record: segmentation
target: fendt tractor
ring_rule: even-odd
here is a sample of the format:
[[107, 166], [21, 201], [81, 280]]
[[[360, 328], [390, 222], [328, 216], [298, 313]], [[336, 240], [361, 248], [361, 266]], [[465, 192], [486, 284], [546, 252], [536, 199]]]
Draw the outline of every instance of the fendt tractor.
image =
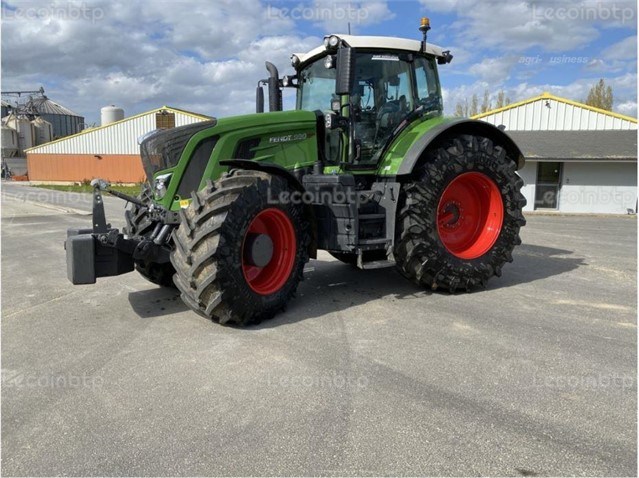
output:
[[[68, 278], [75, 284], [95, 283], [97, 277], [118, 275], [135, 270], [157, 285], [178, 288], [185, 304], [196, 312], [222, 324], [249, 325], [272, 317], [288, 303], [302, 278], [305, 263], [323, 249], [341, 261], [362, 269], [395, 266], [404, 277], [432, 290], [468, 291], [485, 286], [489, 278], [501, 275], [504, 264], [512, 261], [512, 249], [520, 243], [519, 230], [526, 223], [521, 211], [526, 202], [520, 191], [523, 182], [515, 172], [525, 164], [521, 151], [501, 127], [467, 119], [445, 118], [437, 66], [451, 62], [451, 53], [427, 42], [429, 19], [421, 19], [422, 40], [367, 36], [328, 35], [315, 50], [290, 57], [296, 74], [280, 78], [276, 66], [266, 61], [269, 77], [258, 82], [255, 114], [217, 119], [166, 130], [156, 130], [140, 139], [141, 157], [148, 181], [139, 198], [112, 191], [107, 181], [93, 180], [93, 228], [70, 230], [66, 242]], [[102, 197], [106, 191], [131, 203], [123, 233], [106, 223]], [[282, 111], [282, 88], [296, 89], [296, 110]], [[264, 112], [264, 86], [268, 87], [269, 112]]]

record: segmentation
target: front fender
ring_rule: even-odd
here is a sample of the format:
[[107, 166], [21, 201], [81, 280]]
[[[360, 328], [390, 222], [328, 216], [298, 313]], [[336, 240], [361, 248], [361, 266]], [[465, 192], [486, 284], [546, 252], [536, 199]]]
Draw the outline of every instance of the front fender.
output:
[[491, 139], [495, 144], [499, 144], [506, 149], [507, 154], [517, 162], [517, 169], [521, 169], [525, 162], [524, 157], [520, 149], [508, 134], [491, 124], [483, 121], [460, 118], [461, 119], [443, 122], [431, 128], [412, 144], [406, 153], [402, 162], [397, 172], [398, 176], [411, 174], [414, 168], [429, 146], [442, 139], [453, 136], [463, 134], [470, 134], [482, 136]]

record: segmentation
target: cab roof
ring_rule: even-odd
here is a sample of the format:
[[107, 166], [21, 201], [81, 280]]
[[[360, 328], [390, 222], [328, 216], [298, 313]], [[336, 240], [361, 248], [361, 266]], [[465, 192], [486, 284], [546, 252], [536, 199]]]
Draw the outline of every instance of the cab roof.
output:
[[[342, 34], [333, 34], [344, 41], [350, 47], [361, 49], [384, 50], [398, 50], [418, 53], [421, 52], [421, 41], [417, 40], [394, 37], [378, 36], [358, 36]], [[324, 44], [306, 53], [294, 53], [300, 60], [301, 64], [305, 63], [312, 59], [322, 56], [326, 51]], [[443, 56], [441, 47], [427, 42], [426, 53], [439, 57]]]

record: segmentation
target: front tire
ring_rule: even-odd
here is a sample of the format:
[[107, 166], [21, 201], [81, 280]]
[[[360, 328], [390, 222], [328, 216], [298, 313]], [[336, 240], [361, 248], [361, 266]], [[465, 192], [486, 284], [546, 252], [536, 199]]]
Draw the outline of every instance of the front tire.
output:
[[303, 268], [309, 257], [310, 227], [301, 204], [270, 203], [269, 198], [283, 197], [282, 192], [289, 192], [287, 183], [283, 178], [256, 171], [238, 170], [224, 176], [193, 195], [191, 204], [181, 212], [181, 224], [174, 234], [175, 248], [171, 255], [171, 261], [176, 271], [174, 279], [184, 301], [191, 309], [222, 324], [245, 326], [271, 318], [288, 303], [303, 276]]
[[[130, 209], [125, 211], [125, 215], [126, 225], [123, 230], [124, 234], [130, 237], [135, 236], [149, 237], [152, 233], [154, 228], [154, 224], [149, 217], [148, 208], [152, 201], [152, 192], [149, 184], [145, 183], [139, 196], [143, 203], [143, 205], [132, 204]], [[169, 263], [158, 263], [150, 261], [136, 260], [134, 265], [136, 270], [147, 280], [157, 285], [164, 287], [175, 287], [173, 281], [174, 267]]]
[[418, 284], [435, 290], [441, 288], [454, 292], [459, 289], [469, 291], [482, 286], [494, 275], [500, 276], [504, 263], [513, 261], [512, 252], [515, 246], [521, 244], [519, 230], [526, 223], [521, 210], [527, 202], [520, 191], [523, 182], [516, 172], [516, 158], [508, 157], [505, 149], [486, 138], [470, 135], [461, 135], [448, 141], [429, 153], [423, 166], [416, 172], [415, 180], [404, 185], [403, 202], [398, 214], [395, 254], [398, 269], [404, 276]]

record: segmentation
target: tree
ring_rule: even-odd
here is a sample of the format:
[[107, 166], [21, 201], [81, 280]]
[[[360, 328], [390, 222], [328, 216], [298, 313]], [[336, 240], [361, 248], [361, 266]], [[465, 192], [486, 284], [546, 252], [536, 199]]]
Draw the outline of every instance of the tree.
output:
[[[486, 89], [483, 94], [483, 98], [480, 106], [479, 103], [478, 97], [475, 93], [471, 98], [470, 105], [468, 99], [461, 100], [456, 103], [454, 115], [460, 117], [465, 117], [472, 116], [490, 111], [493, 107], [490, 97], [490, 93], [488, 89]], [[494, 108], [501, 108], [511, 104], [511, 99], [505, 94], [504, 90], [500, 90], [496, 97], [496, 102]]]
[[[454, 115], [460, 117], [466, 117], [475, 115], [481, 113], [489, 112], [493, 107], [489, 91], [487, 88], [484, 92], [481, 106], [479, 106], [478, 98], [476, 94], [472, 95], [470, 106], [468, 100], [468, 99], [458, 101], [456, 105]], [[502, 108], [512, 103], [511, 98], [507, 97], [504, 90], [500, 90], [497, 95], [496, 98], [495, 108]]]
[[505, 92], [502, 90], [500, 90], [497, 95], [496, 102], [496, 108], [501, 108], [507, 105], [508, 104], [506, 100]]
[[471, 97], [470, 112], [470, 116], [478, 115], [479, 111], [478, 98], [476, 94], [473, 94], [472, 99]]
[[458, 101], [455, 108], [455, 112], [454, 115], [458, 117], [467, 117], [469, 114], [469, 109], [468, 100], [466, 99], [465, 98], [464, 102]]
[[495, 108], [499, 109], [504, 107], [508, 105], [512, 102], [510, 98], [506, 96], [504, 90], [500, 90], [497, 95]]
[[606, 87], [604, 79], [600, 79], [598, 83], [592, 86], [585, 101], [587, 105], [606, 110], [612, 111], [613, 101], [613, 93], [611, 85]]
[[481, 106], [480, 112], [483, 113], [487, 112], [487, 111], [491, 110], [491, 103], [489, 91], [488, 89], [485, 89]]

